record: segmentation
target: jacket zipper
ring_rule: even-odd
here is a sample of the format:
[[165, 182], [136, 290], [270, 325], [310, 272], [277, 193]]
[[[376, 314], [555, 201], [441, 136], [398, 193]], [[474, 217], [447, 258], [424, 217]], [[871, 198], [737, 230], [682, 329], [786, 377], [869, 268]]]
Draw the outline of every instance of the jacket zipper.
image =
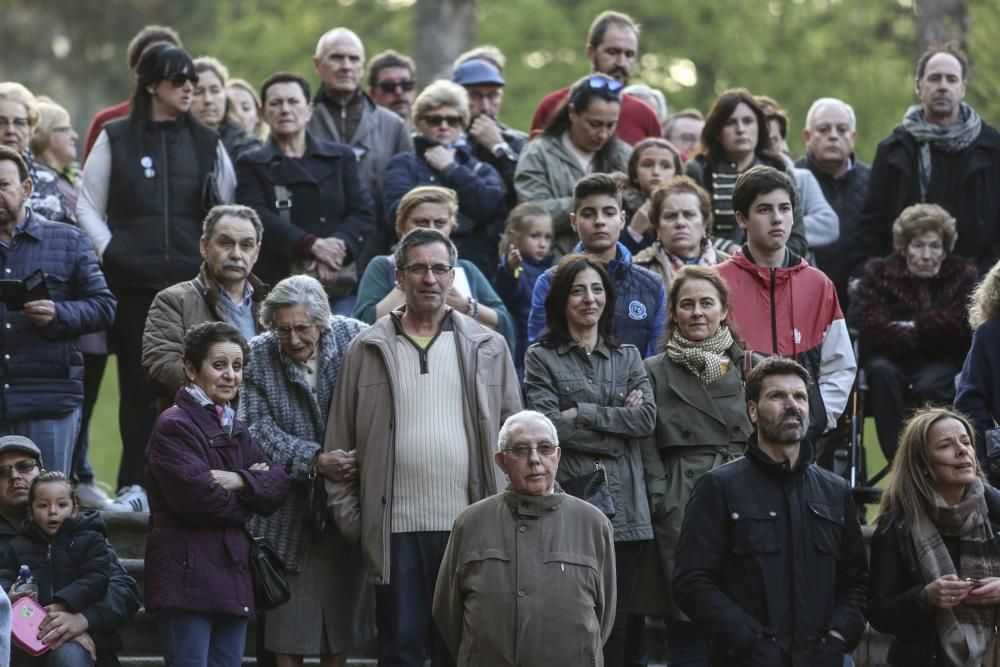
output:
[[770, 268], [770, 304], [771, 326], [773, 352], [774, 356], [778, 354], [778, 343], [776, 317], [775, 284], [775, 280], [776, 268]]
[[[390, 545], [391, 537], [391, 511], [393, 488], [392, 482], [394, 474], [396, 441], [395, 418], [395, 407], [390, 421], [391, 439], [388, 464], [385, 470], [385, 504], [383, 509], [382, 550], [383, 571], [381, 584], [388, 584], [391, 576]], [[379, 350], [388, 374], [388, 355], [381, 345], [376, 343], [375, 347]], [[395, 406], [395, 402], [392, 382], [390, 380], [389, 386], [391, 405]]]
[[165, 257], [166, 261], [165, 266], [169, 267], [171, 262], [170, 258], [169, 233], [169, 163], [167, 153], [166, 135], [165, 131], [161, 130], [161, 149], [164, 163], [163, 176], [164, 188], [163, 186], [164, 225]]
[[47, 547], [47, 559], [49, 567], [50, 574], [49, 579], [49, 598], [50, 604], [54, 597], [54, 579], [52, 575], [52, 542], [50, 541]]

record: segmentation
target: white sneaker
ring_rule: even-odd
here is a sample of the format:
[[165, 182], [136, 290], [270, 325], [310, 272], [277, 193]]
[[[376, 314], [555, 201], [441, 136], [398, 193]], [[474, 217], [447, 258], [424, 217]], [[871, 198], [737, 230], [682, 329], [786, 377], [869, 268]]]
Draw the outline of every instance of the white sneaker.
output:
[[149, 512], [149, 506], [146, 493], [142, 487], [138, 485], [133, 485], [120, 489], [117, 497], [106, 509], [110, 511], [123, 512]]
[[76, 485], [76, 492], [79, 503], [83, 508], [102, 510], [107, 509], [113, 502], [104, 491], [94, 483]]

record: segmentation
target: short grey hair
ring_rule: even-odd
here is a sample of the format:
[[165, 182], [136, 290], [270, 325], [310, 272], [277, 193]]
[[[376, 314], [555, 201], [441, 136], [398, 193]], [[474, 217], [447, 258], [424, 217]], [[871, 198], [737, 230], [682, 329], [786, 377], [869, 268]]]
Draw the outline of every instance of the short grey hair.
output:
[[393, 257], [395, 268], [402, 271], [406, 265], [409, 250], [416, 247], [437, 243], [443, 243], [448, 250], [450, 264], [454, 267], [458, 259], [457, 249], [454, 243], [446, 236], [436, 229], [422, 228], [417, 227], [407, 232], [400, 240], [395, 249]]
[[261, 243], [263, 232], [263, 225], [258, 215], [255, 210], [247, 206], [231, 204], [215, 205], [208, 213], [203, 222], [202, 238], [210, 239], [215, 228], [218, 223], [222, 218], [227, 216], [242, 219], [248, 221], [252, 224], [256, 234], [257, 242]]
[[324, 47], [327, 41], [331, 41], [337, 38], [343, 37], [355, 41], [359, 47], [361, 52], [362, 60], [364, 59], [364, 44], [358, 35], [350, 29], [343, 27], [336, 27], [327, 31], [318, 39], [315, 51], [315, 57], [322, 57]]
[[663, 92], [644, 84], [632, 84], [623, 89], [623, 93], [631, 95], [652, 103], [653, 109], [661, 123], [667, 118], [668, 112], [668, 107]]
[[845, 109], [849, 118], [851, 131], [856, 131], [856, 117], [854, 109], [847, 103], [837, 98], [829, 97], [823, 97], [814, 101], [807, 112], [805, 123], [805, 129], [810, 130], [815, 114], [819, 112], [824, 106], [839, 106]]
[[431, 83], [418, 95], [413, 104], [412, 116], [414, 120], [419, 120], [428, 113], [442, 107], [449, 106], [454, 107], [459, 113], [462, 118], [463, 126], [468, 125], [470, 118], [468, 95], [464, 87], [449, 80], [440, 79]]
[[518, 426], [529, 423], [541, 423], [545, 425], [549, 433], [550, 441], [554, 444], [559, 445], [557, 430], [555, 426], [547, 416], [539, 412], [531, 410], [523, 410], [512, 415], [505, 421], [500, 430], [498, 438], [497, 451], [501, 452], [506, 448], [512, 432]]
[[331, 315], [327, 293], [319, 281], [312, 277], [304, 274], [291, 276], [282, 280], [270, 290], [261, 307], [259, 322], [266, 329], [273, 330], [276, 322], [277, 312], [282, 309], [297, 306], [303, 306], [311, 322], [322, 329], [330, 327]]

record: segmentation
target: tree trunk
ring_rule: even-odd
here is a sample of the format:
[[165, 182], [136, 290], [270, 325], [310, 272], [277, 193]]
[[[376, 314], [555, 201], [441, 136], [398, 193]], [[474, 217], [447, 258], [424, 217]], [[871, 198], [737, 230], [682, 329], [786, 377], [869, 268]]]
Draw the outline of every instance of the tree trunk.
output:
[[475, 36], [475, 0], [417, 0], [414, 9], [414, 40], [413, 55], [416, 61], [418, 86], [422, 87], [439, 78], [450, 78], [452, 65], [456, 57], [471, 47]]
[[970, 17], [968, 0], [919, 0], [915, 6], [918, 22], [918, 53], [922, 52], [928, 46], [934, 43], [954, 40], [958, 41], [964, 51], [968, 52], [969, 27]]

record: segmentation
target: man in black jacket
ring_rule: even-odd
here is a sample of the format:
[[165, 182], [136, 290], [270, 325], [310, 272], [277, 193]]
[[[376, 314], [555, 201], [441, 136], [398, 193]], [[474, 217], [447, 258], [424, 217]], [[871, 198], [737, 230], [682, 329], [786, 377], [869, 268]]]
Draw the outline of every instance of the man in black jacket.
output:
[[872, 166], [867, 200], [861, 214], [854, 257], [856, 269], [867, 259], [891, 254], [892, 250], [891, 227], [901, 211], [912, 204], [924, 202], [941, 205], [956, 219], [958, 236], [954, 253], [976, 260], [980, 274], [986, 273], [1000, 254], [1000, 133], [981, 119], [974, 109], [964, 102], [969, 65], [967, 57], [954, 42], [929, 46], [917, 61], [915, 85], [919, 103], [908, 109], [901, 124], [879, 144]]
[[845, 654], [857, 644], [865, 623], [862, 613], [867, 584], [867, 562], [855, 507], [846, 482], [813, 464], [812, 447], [804, 437], [808, 423], [808, 372], [793, 360], [771, 356], [752, 370], [746, 381], [747, 411], [757, 431], [749, 437], [746, 457], [707, 473], [696, 485], [687, 508], [678, 545], [673, 586], [678, 605], [711, 638], [713, 664], [740, 667], [842, 667]]
[[[94, 644], [88, 633], [92, 629], [112, 630], [121, 627], [135, 615], [141, 604], [136, 583], [123, 569], [117, 558], [112, 558], [109, 574], [110, 578], [107, 591], [100, 601], [78, 613], [59, 611], [49, 613], [41, 624], [42, 640], [52, 644], [54, 651], [67, 642], [75, 641], [89, 651], [94, 651]], [[42, 472], [41, 452], [32, 440], [22, 436], [9, 435], [0, 437], [0, 549], [6, 548], [10, 540], [18, 534], [18, 528], [27, 517], [28, 491], [32, 481]], [[97, 663], [98, 667], [119, 664], [115, 655], [101, 655]]]

